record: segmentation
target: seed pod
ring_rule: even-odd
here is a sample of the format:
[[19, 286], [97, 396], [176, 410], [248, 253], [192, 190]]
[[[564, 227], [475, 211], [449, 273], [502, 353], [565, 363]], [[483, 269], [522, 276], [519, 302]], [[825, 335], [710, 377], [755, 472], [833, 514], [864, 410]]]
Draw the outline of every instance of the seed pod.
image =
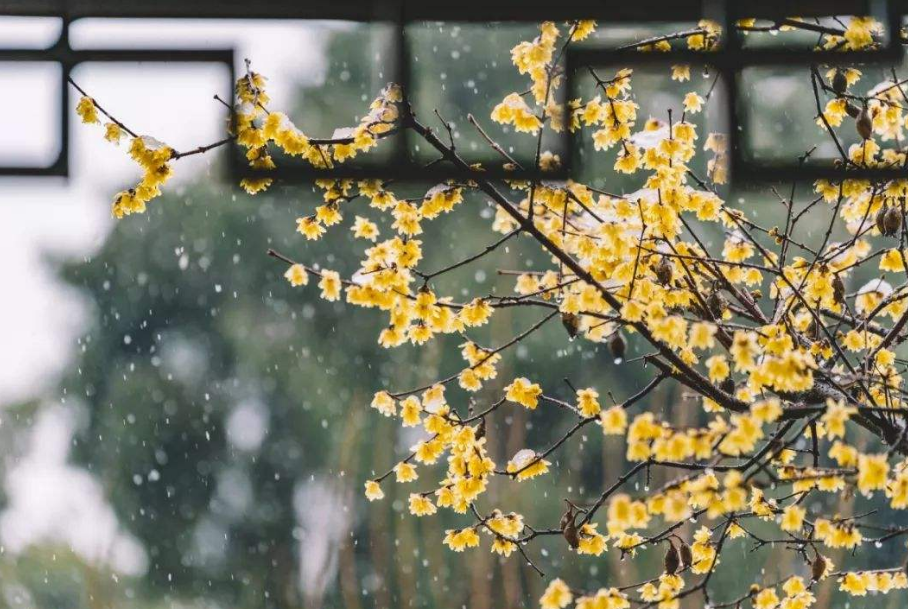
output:
[[816, 582], [820, 580], [825, 573], [827, 565], [826, 559], [821, 555], [817, 552], [816, 557], [811, 566], [812, 577], [812, 581]]
[[729, 394], [734, 395], [736, 387], [735, 381], [730, 377], [729, 377], [721, 381], [719, 388], [724, 392]]
[[570, 504], [566, 511], [561, 518], [560, 527], [564, 538], [572, 549], [576, 549], [579, 545], [579, 536], [575, 521], [575, 515]]
[[616, 332], [609, 342], [609, 347], [616, 364], [621, 363], [625, 357], [627, 345], [626, 341], [620, 332]]
[[579, 317], [573, 313], [567, 312], [562, 312], [561, 319], [562, 323], [568, 334], [570, 339], [574, 340], [578, 334], [579, 330]]
[[659, 283], [665, 286], [669, 285], [671, 283], [673, 276], [673, 269], [672, 265], [666, 257], [663, 257], [661, 261], [654, 268], [655, 273]]
[[680, 557], [678, 551], [672, 542], [669, 542], [669, 548], [666, 552], [663, 563], [664, 563], [664, 572], [669, 575], [674, 575], [678, 570], [680, 566]]
[[482, 418], [479, 424], [476, 429], [475, 434], [475, 439], [478, 440], [483, 438], [486, 434], [486, 422], [485, 418]]
[[728, 305], [727, 301], [723, 294], [717, 290], [710, 294], [706, 302], [710, 312], [715, 319], [721, 319]]
[[682, 540], [680, 543], [679, 551], [681, 562], [682, 567], [686, 569], [692, 567], [693, 559], [691, 547], [685, 542]]
[[834, 273], [832, 281], [833, 293], [835, 302], [841, 304], [845, 302], [845, 287], [840, 275]]
[[856, 119], [855, 127], [858, 133], [863, 140], [867, 140], [871, 138], [872, 134], [872, 120], [868, 109], [865, 105]]
[[846, 92], [847, 88], [847, 79], [844, 71], [842, 70], [836, 69], [831, 82], [832, 88], [836, 94], [840, 96]]
[[572, 521], [574, 517], [573, 511], [573, 507], [569, 504], [565, 512], [560, 519], [559, 528], [564, 529], [570, 521]]
[[851, 118], [856, 119], [860, 114], [860, 109], [854, 104], [850, 102], [846, 102], [846, 107], [845, 105], [846, 112]]
[[884, 221], [885, 216], [888, 211], [888, 206], [884, 203], [879, 209], [874, 218], [875, 224], [877, 228], [881, 234], [885, 234], [884, 231], [885, 230]]
[[902, 214], [900, 209], [895, 206], [889, 206], [883, 217], [882, 222], [883, 228], [881, 232], [887, 236], [895, 236], [901, 228], [902, 224]]

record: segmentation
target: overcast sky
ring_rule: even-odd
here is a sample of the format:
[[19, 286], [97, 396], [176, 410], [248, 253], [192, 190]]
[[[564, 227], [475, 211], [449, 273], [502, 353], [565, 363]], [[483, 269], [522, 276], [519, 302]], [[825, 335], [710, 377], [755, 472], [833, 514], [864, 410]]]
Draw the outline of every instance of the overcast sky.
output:
[[[84, 321], [84, 303], [55, 279], [47, 257], [83, 257], [97, 250], [113, 226], [110, 211], [111, 195], [141, 175], [123, 150], [103, 140], [102, 127], [82, 125], [75, 119], [71, 127], [71, 174], [68, 180], [48, 178], [0, 178], [0, 281], [4, 295], [0, 302], [0, 404], [30, 398], [51, 386], [70, 358]], [[300, 82], [317, 81], [322, 75], [321, 44], [327, 29], [338, 24], [289, 22], [171, 21], [83, 20], [72, 25], [71, 36], [73, 47], [154, 47], [235, 48], [238, 61], [249, 56], [256, 70], [270, 76], [269, 91], [277, 107], [287, 101], [288, 93]], [[230, 87], [227, 71], [214, 65], [111, 64], [84, 64], [75, 71], [73, 78], [110, 112], [138, 133], [152, 135], [178, 149], [187, 149], [223, 137], [223, 108], [211, 97], [216, 93], [223, 97]], [[56, 156], [59, 69], [53, 64], [0, 64], [0, 79], [3, 89], [17, 94], [0, 96], [0, 163], [48, 164]], [[52, 42], [60, 29], [55, 20], [0, 18], [0, 46], [38, 46]], [[203, 156], [177, 163], [174, 181], [196, 174], [211, 160]]]

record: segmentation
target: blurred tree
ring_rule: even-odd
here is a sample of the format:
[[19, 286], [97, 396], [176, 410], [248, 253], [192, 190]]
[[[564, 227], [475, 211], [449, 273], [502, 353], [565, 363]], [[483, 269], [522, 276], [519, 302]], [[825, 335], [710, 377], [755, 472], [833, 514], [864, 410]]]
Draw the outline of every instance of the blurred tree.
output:
[[[135, 221], [118, 224], [97, 256], [65, 267], [65, 280], [87, 291], [95, 311], [74, 371], [60, 386], [71, 396], [84, 396], [89, 415], [75, 446], [76, 459], [102, 478], [123, 525], [143, 542], [150, 558], [144, 595], [233, 599], [238, 605], [283, 607], [320, 604], [323, 594], [343, 596], [349, 606], [365, 589], [375, 592], [377, 604], [396, 605], [400, 597], [440, 585], [424, 574], [396, 564], [373, 560], [372, 542], [390, 548], [398, 506], [358, 523], [349, 490], [372, 470], [376, 451], [389, 450], [386, 443], [371, 444], [372, 434], [396, 434], [391, 424], [371, 428], [367, 417], [360, 418], [378, 379], [430, 380], [454, 355], [438, 352], [434, 361], [418, 361], [419, 351], [403, 348], [390, 357], [374, 341], [380, 318], [343, 315], [344, 304], [306, 301], [283, 281], [283, 267], [264, 255], [272, 245], [290, 251], [303, 247], [293, 231], [295, 217], [310, 213], [321, 197], [309, 189], [276, 189], [255, 199], [209, 180], [170, 190]], [[519, 29], [492, 41], [488, 25], [468, 29], [428, 27], [415, 33], [419, 89], [427, 107], [461, 115], [489, 107], [492, 100], [518, 81], [504, 64], [499, 79], [494, 59], [498, 50], [519, 40]], [[325, 82], [300, 90], [295, 116], [313, 128], [353, 123], [374, 81], [372, 58], [359, 47], [362, 30], [335, 33], [329, 47]], [[450, 248], [450, 256], [462, 256], [486, 244], [490, 237], [484, 202], [455, 220], [473, 236]], [[363, 248], [348, 237], [350, 247], [340, 254], [336, 245], [306, 244], [306, 259], [320, 259], [333, 268], [354, 270]], [[532, 318], [504, 315], [495, 322], [501, 336]], [[465, 53], [440, 76], [430, 58]], [[432, 590], [441, 606], [448, 606], [452, 595], [467, 599], [468, 590]], [[499, 451], [512, 453], [524, 443], [525, 428]], [[490, 291], [500, 281], [509, 286], [514, 278], [496, 279], [494, 266], [485, 270]], [[552, 384], [570, 371], [556, 362], [547, 372]], [[334, 586], [332, 571], [337, 561], [348, 579], [343, 587]], [[468, 85], [478, 67], [486, 82], [480, 89]], [[433, 552], [411, 533], [412, 552]], [[528, 430], [542, 441], [555, 434], [543, 427]], [[426, 263], [442, 266], [447, 257], [438, 250]], [[475, 268], [445, 281], [475, 280]], [[337, 557], [338, 537], [351, 540]], [[426, 239], [439, 238], [433, 226]]]

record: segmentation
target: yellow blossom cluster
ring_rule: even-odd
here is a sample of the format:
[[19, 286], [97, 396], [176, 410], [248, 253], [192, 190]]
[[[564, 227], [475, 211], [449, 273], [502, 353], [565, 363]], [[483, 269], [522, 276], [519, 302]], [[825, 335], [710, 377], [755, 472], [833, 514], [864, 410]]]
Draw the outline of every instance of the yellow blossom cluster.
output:
[[[120, 192], [115, 195], [112, 212], [117, 219], [135, 213], [144, 213], [148, 202], [161, 194], [160, 187], [164, 185], [172, 175], [172, 168], [169, 163], [176, 153], [172, 148], [149, 136], [133, 136], [129, 148], [129, 155], [143, 170], [143, 177], [136, 186]], [[84, 95], [78, 103], [76, 111], [85, 124], [101, 124], [99, 109], [93, 99]], [[125, 132], [123, 125], [109, 116], [110, 121], [105, 124], [105, 139], [118, 145]]]
[[[359, 205], [348, 230], [365, 245], [358, 267], [351, 275], [286, 259], [285, 279], [295, 288], [316, 280], [322, 298], [381, 311], [380, 346], [425, 345], [439, 336], [457, 334], [461, 360], [438, 382], [405, 392], [377, 391], [370, 406], [420, 438], [386, 472], [363, 483], [368, 501], [383, 500], [389, 480], [406, 486], [407, 507], [412, 516], [429, 517], [447, 509], [460, 519], [442, 540], [455, 553], [484, 545], [501, 557], [527, 553], [528, 542], [539, 535], [561, 535], [569, 551], [583, 557], [665, 550], [662, 570], [639, 585], [588, 590], [553, 578], [540, 599], [543, 609], [622, 609], [632, 604], [677, 609], [685, 596], [703, 590], [722, 560], [722, 548], [749, 540], [761, 548], [777, 535], [810, 566], [812, 582], [798, 575], [755, 586], [734, 605], [748, 602], [756, 609], [805, 609], [816, 604], [815, 587], [832, 575], [853, 596], [906, 588], [904, 572], [894, 570], [835, 572], [824, 548], [856, 551], [876, 529], [848, 503], [853, 499], [884, 502], [893, 510], [908, 510], [903, 363], [897, 350], [907, 339], [908, 308], [906, 207], [908, 179], [873, 181], [849, 170], [904, 167], [905, 83], [886, 80], [863, 92], [862, 72], [841, 65], [809, 74], [817, 86], [817, 133], [834, 141], [841, 178], [815, 181], [811, 200], [795, 213], [796, 189], [781, 204], [789, 213], [779, 225], [726, 197], [729, 149], [724, 133], [703, 133], [703, 117], [713, 91], [689, 87], [690, 65], [672, 65], [671, 110], [657, 117], [641, 115], [639, 77], [626, 68], [602, 77], [590, 66], [592, 81], [579, 97], [566, 101], [552, 93], [564, 85], [560, 61], [569, 46], [595, 34], [596, 22], [542, 23], [537, 36], [511, 49], [512, 64], [528, 79], [526, 91], [509, 93], [491, 109], [491, 120], [533, 141], [537, 169], [554, 168], [561, 160], [544, 146], [547, 134], [568, 128], [586, 136], [608, 175], [629, 186], [625, 192], [577, 181], [489, 180], [415, 119], [400, 120], [403, 92], [395, 85], [386, 86], [356, 126], [319, 141], [303, 134], [284, 114], [269, 110], [264, 77], [251, 71], [238, 81], [231, 133], [254, 169], [272, 169], [274, 149], [326, 169], [374, 148], [382, 136], [412, 128], [445, 162], [470, 173], [466, 179], [442, 181], [413, 196], [386, 180], [317, 179], [323, 202], [297, 220], [296, 229], [305, 241], [316, 241], [343, 223], [347, 208]], [[558, 317], [571, 340], [580, 338], [607, 346], [616, 362], [641, 362], [656, 378], [637, 394], [619, 403], [606, 386], [573, 388], [567, 398], [516, 371], [499, 380], [504, 352]], [[569, 450], [595, 424], [629, 468], [592, 503], [569, 499], [558, 528], [527, 523], [523, 514], [487, 505], [508, 493], [488, 492], [498, 484], [542, 485]], [[491, 201], [490, 229], [502, 237], [479, 254], [430, 274], [423, 267], [426, 225], [473, 203]], [[513, 273], [513, 293], [443, 294], [437, 277], [486, 256], [519, 233], [543, 250], [543, 263]], [[820, 27], [794, 17], [764, 26], [752, 18], [734, 24], [744, 34], [806, 30], [820, 34], [820, 48], [864, 50], [878, 45], [881, 28], [871, 18], [855, 17]], [[146, 172], [141, 184], [118, 204], [123, 214], [141, 210], [168, 176], [172, 150], [146, 138], [133, 138], [130, 153]], [[538, 435], [557, 439], [519, 449], [509, 457], [489, 448], [487, 433], [498, 433], [515, 411], [534, 420], [561, 412], [571, 423]], [[645, 40], [633, 47], [645, 52], [720, 50], [723, 32], [717, 23], [703, 19], [693, 31]], [[500, 308], [519, 306], [544, 311], [542, 321], [496, 347], [479, 339]], [[678, 401], [631, 410], [664, 380], [684, 387]], [[85, 122], [100, 123], [97, 106], [86, 96], [76, 109]], [[845, 148], [836, 133], [854, 124], [862, 141]], [[818, 212], [832, 217], [828, 230], [803, 230]], [[266, 176], [242, 182], [251, 194], [272, 182]], [[826, 509], [818, 498], [841, 498], [841, 509]], [[108, 140], [120, 140], [119, 122], [107, 124]], [[886, 272], [858, 286], [862, 270]], [[684, 409], [692, 416], [669, 418], [667, 411]], [[626, 352], [646, 344], [639, 358]], [[684, 582], [688, 572], [703, 584]]]

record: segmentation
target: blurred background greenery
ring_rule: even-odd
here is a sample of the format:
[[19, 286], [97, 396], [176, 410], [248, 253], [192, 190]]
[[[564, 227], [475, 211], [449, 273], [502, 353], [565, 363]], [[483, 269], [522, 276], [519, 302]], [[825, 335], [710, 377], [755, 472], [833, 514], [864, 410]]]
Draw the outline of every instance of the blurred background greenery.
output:
[[[314, 287], [292, 289], [282, 277], [285, 266], [264, 255], [268, 248], [349, 275], [364, 254], [347, 229], [354, 214], [371, 215], [362, 202], [346, 206], [345, 223], [315, 244], [294, 233], [295, 220], [321, 203], [315, 189], [279, 185], [253, 199], [226, 183], [204, 177], [169, 191], [142, 215], [119, 222], [100, 251], [87, 260], [61, 261], [59, 275], [89, 298], [92, 312], [76, 358], [59, 384], [60, 404], [48, 408], [32, 402], [10, 405], [1, 432], [6, 445], [5, 476], [14, 475], [45, 417], [66, 415], [72, 450], [57, 459], [93, 476], [128, 544], [110, 549], [133, 557], [130, 573], [113, 570], [106, 556], [89, 557], [53, 539], [0, 557], [0, 604], [12, 607], [347, 607], [511, 607], [533, 605], [546, 584], [517, 555], [501, 560], [484, 548], [453, 555], [440, 543], [445, 529], [467, 522], [453, 513], [418, 520], [407, 513], [406, 500], [412, 486], [426, 491], [434, 478], [427, 470], [414, 485], [385, 484], [386, 500], [366, 506], [362, 481], [392, 466], [419, 437], [367, 408], [374, 390], [422, 385], [460, 369], [457, 337], [444, 337], [423, 348], [381, 349], [375, 342], [385, 320], [380, 314], [320, 300]], [[528, 27], [428, 24], [413, 28], [417, 114], [439, 129], [433, 109], [455, 123], [458, 145], [470, 158], [492, 157], [464, 118], [470, 111], [506, 145], [526, 150], [529, 138], [501, 132], [486, 116], [506, 93], [527, 88], [509, 61], [509, 48], [535, 31]], [[476, 397], [488, 403], [515, 374], [533, 378], [553, 396], [572, 399], [564, 379], [624, 398], [647, 382], [653, 374], [639, 365], [616, 366], [605, 348], [585, 341], [570, 342], [557, 320], [504, 357], [498, 379]], [[556, 453], [551, 474], [518, 485], [496, 482], [483, 504], [521, 511], [532, 524], [555, 526], [564, 497], [587, 501], [624, 470], [623, 443], [591, 431]], [[291, 116], [308, 132], [328, 136], [335, 126], [352, 125], [382, 85], [381, 38], [366, 45], [361, 29], [333, 32], [327, 51], [329, 67], [324, 84], [300, 88]], [[660, 550], [644, 550], [631, 562], [612, 550], [595, 560], [568, 554], [562, 539], [545, 539], [527, 549], [545, 571], [594, 587], [641, 582], [659, 571]], [[424, 268], [430, 270], [480, 250], [494, 239], [489, 227], [493, 210], [482, 197], [471, 194], [453, 215], [427, 225]], [[495, 258], [459, 270], [435, 286], [456, 298], [511, 290], [513, 278], [497, 274], [498, 269], [545, 270], [548, 259], [529, 243], [515, 241]], [[523, 447], [547, 447], [569, 424], [556, 410], [515, 408], [493, 418], [488, 431], [490, 452], [500, 464]], [[763, 569], [767, 578], [809, 570], [797, 557], [768, 548], [753, 553], [741, 542], [725, 552], [714, 599], [726, 599], [746, 588]], [[760, 111], [773, 149], [794, 156], [803, 152], [804, 139], [783, 137], [787, 123], [812, 128], [811, 104], [776, 103], [807, 83], [806, 76], [781, 72]], [[689, 90], [707, 91], [712, 77], [695, 73], [693, 83], [671, 83], [666, 72], [641, 72], [634, 85], [642, 116], [662, 116]], [[666, 382], [643, 403], [679, 426], [701, 421], [697, 403]], [[641, 179], [615, 176], [609, 154], [583, 149], [579, 176], [616, 193], [640, 188]], [[476, 335], [483, 344], [500, 344], [538, 319], [538, 314], [505, 309]], [[735, 192], [730, 203], [763, 206], [768, 226], [781, 208], [765, 190]], [[887, 547], [860, 559], [874, 565], [891, 565], [898, 551]], [[697, 121], [701, 140], [720, 118], [711, 114]], [[822, 509], [837, 510], [855, 500], [832, 497]], [[720, 249], [723, 235], [704, 231], [705, 238]], [[396, 192], [404, 195], [432, 185], [403, 185]], [[818, 606], [834, 606], [827, 584]], [[640, 30], [621, 29], [613, 38], [641, 36]], [[804, 231], [823, 223], [823, 209]], [[632, 356], [646, 351], [631, 338]], [[448, 392], [463, 407], [463, 392]], [[652, 487], [665, 481], [654, 473]], [[847, 557], [833, 553], [837, 566]]]

